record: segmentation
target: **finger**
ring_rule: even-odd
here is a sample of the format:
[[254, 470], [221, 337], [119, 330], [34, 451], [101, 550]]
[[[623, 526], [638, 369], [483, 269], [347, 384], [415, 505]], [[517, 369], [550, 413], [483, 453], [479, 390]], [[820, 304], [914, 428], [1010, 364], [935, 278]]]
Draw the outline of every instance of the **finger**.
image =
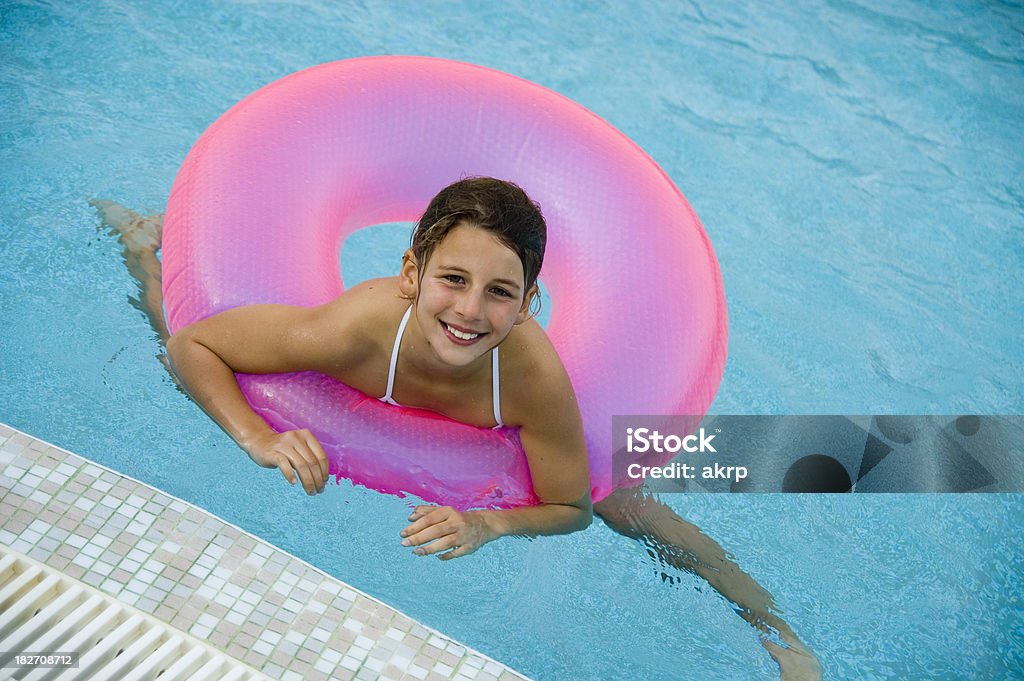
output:
[[407, 536], [400, 542], [404, 546], [420, 546], [441, 539], [441, 538], [455, 535], [454, 530], [446, 524], [437, 524], [424, 529]]
[[450, 560], [450, 559], [468, 555], [474, 552], [478, 547], [467, 544], [464, 544], [459, 546], [455, 546], [454, 549], [446, 553], [439, 555], [438, 558], [442, 560]]
[[403, 537], [430, 526], [444, 520], [449, 516], [444, 511], [444, 507], [427, 507], [418, 507], [409, 518], [413, 522], [403, 530]]
[[291, 463], [286, 456], [280, 456], [276, 464], [288, 482], [293, 486], [296, 482], [296, 475]]
[[406, 538], [411, 538], [423, 532], [429, 528], [441, 526], [447, 523], [450, 517], [443, 509], [436, 508], [431, 512], [422, 516], [414, 522], [403, 529], [400, 535]]
[[409, 517], [409, 521], [413, 521], [424, 515], [429, 513], [436, 509], [441, 508], [441, 507], [432, 506], [426, 505], [422, 505], [414, 508]]
[[303, 448], [293, 445], [287, 455], [301, 482], [306, 493], [313, 496], [318, 491], [317, 482], [317, 477], [319, 473], [319, 467], [313, 459], [312, 453]]
[[425, 546], [421, 546], [413, 551], [414, 555], [420, 556], [429, 555], [455, 548], [456, 546], [456, 539], [455, 535], [448, 535], [437, 540]]
[[456, 527], [450, 523], [442, 522], [435, 525], [431, 525], [422, 529], [411, 535], [407, 535], [401, 542], [401, 546], [422, 546], [431, 542], [435, 542], [445, 537], [454, 537], [458, 535]]
[[325, 484], [329, 477], [329, 463], [325, 452], [318, 439], [308, 430], [302, 431], [306, 442], [313, 454], [319, 466], [321, 476], [320, 481], [319, 490], [323, 491]]

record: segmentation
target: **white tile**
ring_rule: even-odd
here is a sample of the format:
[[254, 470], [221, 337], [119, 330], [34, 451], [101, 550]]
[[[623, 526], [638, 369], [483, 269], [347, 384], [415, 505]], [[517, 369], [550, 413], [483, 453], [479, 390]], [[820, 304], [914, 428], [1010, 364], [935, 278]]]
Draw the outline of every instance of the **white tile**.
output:
[[108, 536], [100, 534], [96, 534], [90, 539], [90, 543], [105, 549], [112, 543], [113, 539]]
[[122, 601], [128, 604], [133, 606], [137, 603], [141, 596], [140, 594], [124, 590], [123, 589], [120, 593], [116, 594], [117, 598]]
[[173, 554], [177, 554], [182, 548], [180, 545], [170, 540], [165, 540], [159, 547]]
[[25, 541], [34, 546], [43, 536], [42, 534], [36, 531], [29, 529], [25, 529], [21, 534], [21, 539]]
[[212, 629], [207, 627], [202, 626], [197, 623], [192, 626], [189, 630], [189, 633], [196, 637], [201, 639], [205, 639], [212, 633]]
[[260, 603], [262, 599], [259, 595], [252, 591], [246, 588], [240, 596], [240, 600], [250, 605], [254, 606]]
[[80, 496], [75, 500], [73, 505], [87, 512], [91, 511], [91, 510], [95, 505], [97, 503], [83, 496]]
[[106, 577], [113, 571], [114, 567], [113, 565], [101, 561], [97, 561], [91, 568], [92, 571]]
[[264, 641], [272, 646], [276, 646], [280, 642], [282, 638], [281, 634], [268, 629], [262, 631], [258, 640]]
[[[234, 599], [222, 592], [217, 592], [213, 600], [217, 603], [229, 609], [234, 605]], [[216, 588], [211, 585], [210, 584], [211, 588]]]
[[126, 529], [127, 532], [138, 535], [144, 535], [150, 526], [133, 520]]
[[21, 482], [26, 485], [34, 489], [42, 482], [43, 478], [31, 472], [27, 472], [21, 479]]
[[87, 569], [92, 565], [95, 559], [86, 555], [81, 552], [72, 558], [72, 563], [84, 568]]
[[195, 564], [199, 565], [211, 571], [216, 567], [217, 562], [217, 558], [208, 554], [209, 553], [205, 552], [199, 556]]
[[164, 570], [164, 564], [157, 560], [151, 558], [144, 563], [143, 568], [154, 573], [158, 574]]
[[119, 567], [126, 570], [130, 573], [134, 574], [141, 566], [140, 563], [130, 558], [125, 558], [120, 562]]
[[19, 480], [28, 470], [14, 465], [9, 465], [4, 471], [5, 475], [15, 480]]

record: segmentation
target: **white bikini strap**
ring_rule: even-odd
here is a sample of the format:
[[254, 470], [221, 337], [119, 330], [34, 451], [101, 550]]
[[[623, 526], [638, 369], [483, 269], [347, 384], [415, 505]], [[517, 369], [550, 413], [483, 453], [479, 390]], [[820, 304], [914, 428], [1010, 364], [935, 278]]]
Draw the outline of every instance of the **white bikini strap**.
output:
[[401, 341], [412, 310], [411, 304], [407, 309], [402, 319], [396, 335], [390, 361], [389, 371], [386, 392], [384, 396], [380, 398], [383, 401], [393, 403], [392, 395], [395, 377], [398, 355]]
[[497, 424], [494, 428], [499, 428], [504, 427], [500, 411], [500, 385], [499, 354], [498, 349], [496, 346], [492, 351], [492, 377], [493, 409], [494, 418]]

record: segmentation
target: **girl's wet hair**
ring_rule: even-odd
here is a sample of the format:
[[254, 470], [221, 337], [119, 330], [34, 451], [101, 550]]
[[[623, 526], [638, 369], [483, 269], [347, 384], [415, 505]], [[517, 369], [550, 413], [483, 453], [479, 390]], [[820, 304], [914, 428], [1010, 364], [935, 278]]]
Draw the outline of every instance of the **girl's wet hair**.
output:
[[518, 255], [524, 269], [525, 283], [524, 293], [530, 289], [536, 281], [542, 265], [546, 243], [546, 224], [539, 205], [532, 201], [519, 186], [511, 182], [488, 177], [470, 177], [456, 182], [446, 187], [433, 198], [412, 233], [411, 249], [422, 274], [433, 251], [451, 229], [461, 224], [473, 225], [487, 230]]

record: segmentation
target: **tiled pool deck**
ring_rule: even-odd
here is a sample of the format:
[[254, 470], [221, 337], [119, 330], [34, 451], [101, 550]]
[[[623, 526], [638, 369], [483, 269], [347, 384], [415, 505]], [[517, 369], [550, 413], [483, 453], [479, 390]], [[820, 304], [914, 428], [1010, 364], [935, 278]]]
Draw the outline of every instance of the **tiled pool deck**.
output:
[[501, 664], [438, 633], [331, 576], [192, 505], [0, 423], [0, 542], [207, 642], [273, 678], [300, 681], [350, 680], [437, 681], [516, 681], [526, 678]]

